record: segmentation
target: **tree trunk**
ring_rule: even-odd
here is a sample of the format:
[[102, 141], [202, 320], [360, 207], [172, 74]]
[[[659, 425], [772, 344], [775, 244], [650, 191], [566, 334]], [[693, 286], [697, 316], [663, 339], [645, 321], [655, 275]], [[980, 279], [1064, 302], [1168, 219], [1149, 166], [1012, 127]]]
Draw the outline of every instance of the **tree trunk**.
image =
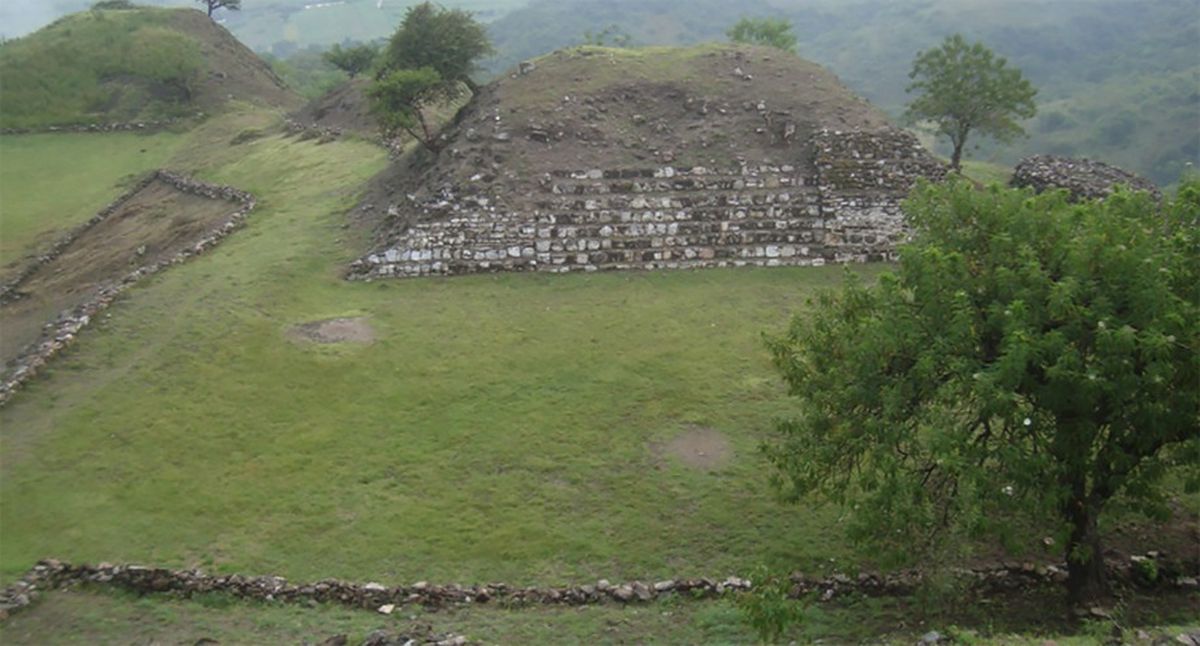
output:
[[[1068, 573], [1067, 587], [1068, 591], [1068, 602], [1071, 610], [1083, 608], [1090, 604], [1101, 601], [1107, 596], [1108, 590], [1100, 538], [1097, 525], [1099, 510], [1090, 505], [1083, 495], [1076, 495], [1068, 504], [1066, 515], [1071, 524], [1071, 533], [1066, 546]], [[1080, 486], [1077, 491], [1082, 494]]]
[[212, 2], [206, 2], [207, 10], [207, 14], [209, 18], [211, 18], [214, 10], [214, 6]]
[[955, 172], [961, 174], [961, 160], [965, 139], [958, 139], [953, 142], [954, 147], [951, 159], [951, 169]]

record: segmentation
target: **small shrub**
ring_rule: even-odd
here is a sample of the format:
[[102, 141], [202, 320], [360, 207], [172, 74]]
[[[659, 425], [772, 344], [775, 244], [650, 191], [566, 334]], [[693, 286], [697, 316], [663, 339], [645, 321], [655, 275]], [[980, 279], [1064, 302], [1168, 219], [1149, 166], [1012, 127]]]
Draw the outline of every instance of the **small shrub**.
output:
[[738, 597], [736, 603], [743, 623], [756, 632], [760, 641], [767, 643], [777, 643], [784, 633], [794, 624], [801, 622], [804, 617], [804, 605], [798, 600], [790, 598], [791, 584], [788, 577], [772, 574], [766, 567], [760, 566], [751, 578], [752, 588]]
[[91, 5], [93, 10], [132, 10], [138, 8], [136, 4], [127, 0], [102, 0]]
[[259, 129], [253, 128], [241, 130], [230, 142], [230, 145], [236, 146], [256, 140], [265, 136], [265, 132]]

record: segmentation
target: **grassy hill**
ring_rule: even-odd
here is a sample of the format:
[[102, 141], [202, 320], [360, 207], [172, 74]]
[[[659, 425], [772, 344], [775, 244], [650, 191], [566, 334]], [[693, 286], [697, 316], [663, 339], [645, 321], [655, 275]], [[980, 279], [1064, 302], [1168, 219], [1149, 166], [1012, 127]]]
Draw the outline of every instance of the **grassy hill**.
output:
[[34, 128], [56, 125], [117, 122], [165, 118], [213, 111], [233, 99], [277, 107], [293, 107], [298, 100], [264, 63], [224, 29], [195, 9], [146, 9], [89, 11], [64, 17], [44, 29], [0, 46], [0, 75], [5, 81], [0, 97], [0, 128]]

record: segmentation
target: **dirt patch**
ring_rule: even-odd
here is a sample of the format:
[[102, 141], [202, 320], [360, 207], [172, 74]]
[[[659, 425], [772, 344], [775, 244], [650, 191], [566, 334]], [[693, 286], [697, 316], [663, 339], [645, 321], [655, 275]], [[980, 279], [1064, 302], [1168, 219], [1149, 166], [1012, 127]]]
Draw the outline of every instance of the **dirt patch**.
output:
[[364, 317], [345, 317], [309, 322], [291, 327], [287, 333], [288, 338], [299, 341], [326, 344], [346, 342], [350, 343], [369, 344], [375, 340], [375, 332]]
[[725, 466], [730, 461], [733, 451], [732, 446], [724, 434], [711, 428], [694, 427], [665, 442], [655, 444], [651, 446], [652, 453], [662, 461], [672, 457], [695, 469], [712, 470]]
[[376, 138], [380, 133], [379, 125], [372, 113], [364, 91], [370, 84], [369, 79], [356, 79], [344, 83], [315, 99], [291, 117], [307, 127], [330, 128], [345, 132], [353, 132]]
[[19, 285], [16, 299], [0, 307], [0, 360], [4, 365], [18, 357], [27, 346], [41, 338], [44, 325], [53, 320], [61, 313], [88, 301], [102, 288], [120, 281], [135, 269], [169, 259], [207, 235], [241, 207], [236, 204], [185, 193], [160, 180], [154, 180], [103, 220], [80, 235], [55, 259], [41, 266]]

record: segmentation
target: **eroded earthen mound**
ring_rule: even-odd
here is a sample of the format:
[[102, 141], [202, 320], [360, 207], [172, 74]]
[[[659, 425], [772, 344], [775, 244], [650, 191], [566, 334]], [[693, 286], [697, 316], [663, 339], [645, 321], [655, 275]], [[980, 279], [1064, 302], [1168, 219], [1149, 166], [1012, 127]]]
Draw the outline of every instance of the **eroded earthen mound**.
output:
[[908, 134], [888, 125], [885, 117], [816, 64], [770, 49], [710, 45], [687, 49], [615, 50], [589, 47], [564, 50], [524, 64], [507, 77], [484, 88], [447, 131], [443, 151], [404, 168], [363, 206], [386, 215], [377, 249], [351, 266], [353, 277], [408, 276], [506, 270], [560, 271], [601, 269], [803, 264], [887, 258], [904, 231], [897, 204], [917, 176], [940, 176], [943, 168]]

